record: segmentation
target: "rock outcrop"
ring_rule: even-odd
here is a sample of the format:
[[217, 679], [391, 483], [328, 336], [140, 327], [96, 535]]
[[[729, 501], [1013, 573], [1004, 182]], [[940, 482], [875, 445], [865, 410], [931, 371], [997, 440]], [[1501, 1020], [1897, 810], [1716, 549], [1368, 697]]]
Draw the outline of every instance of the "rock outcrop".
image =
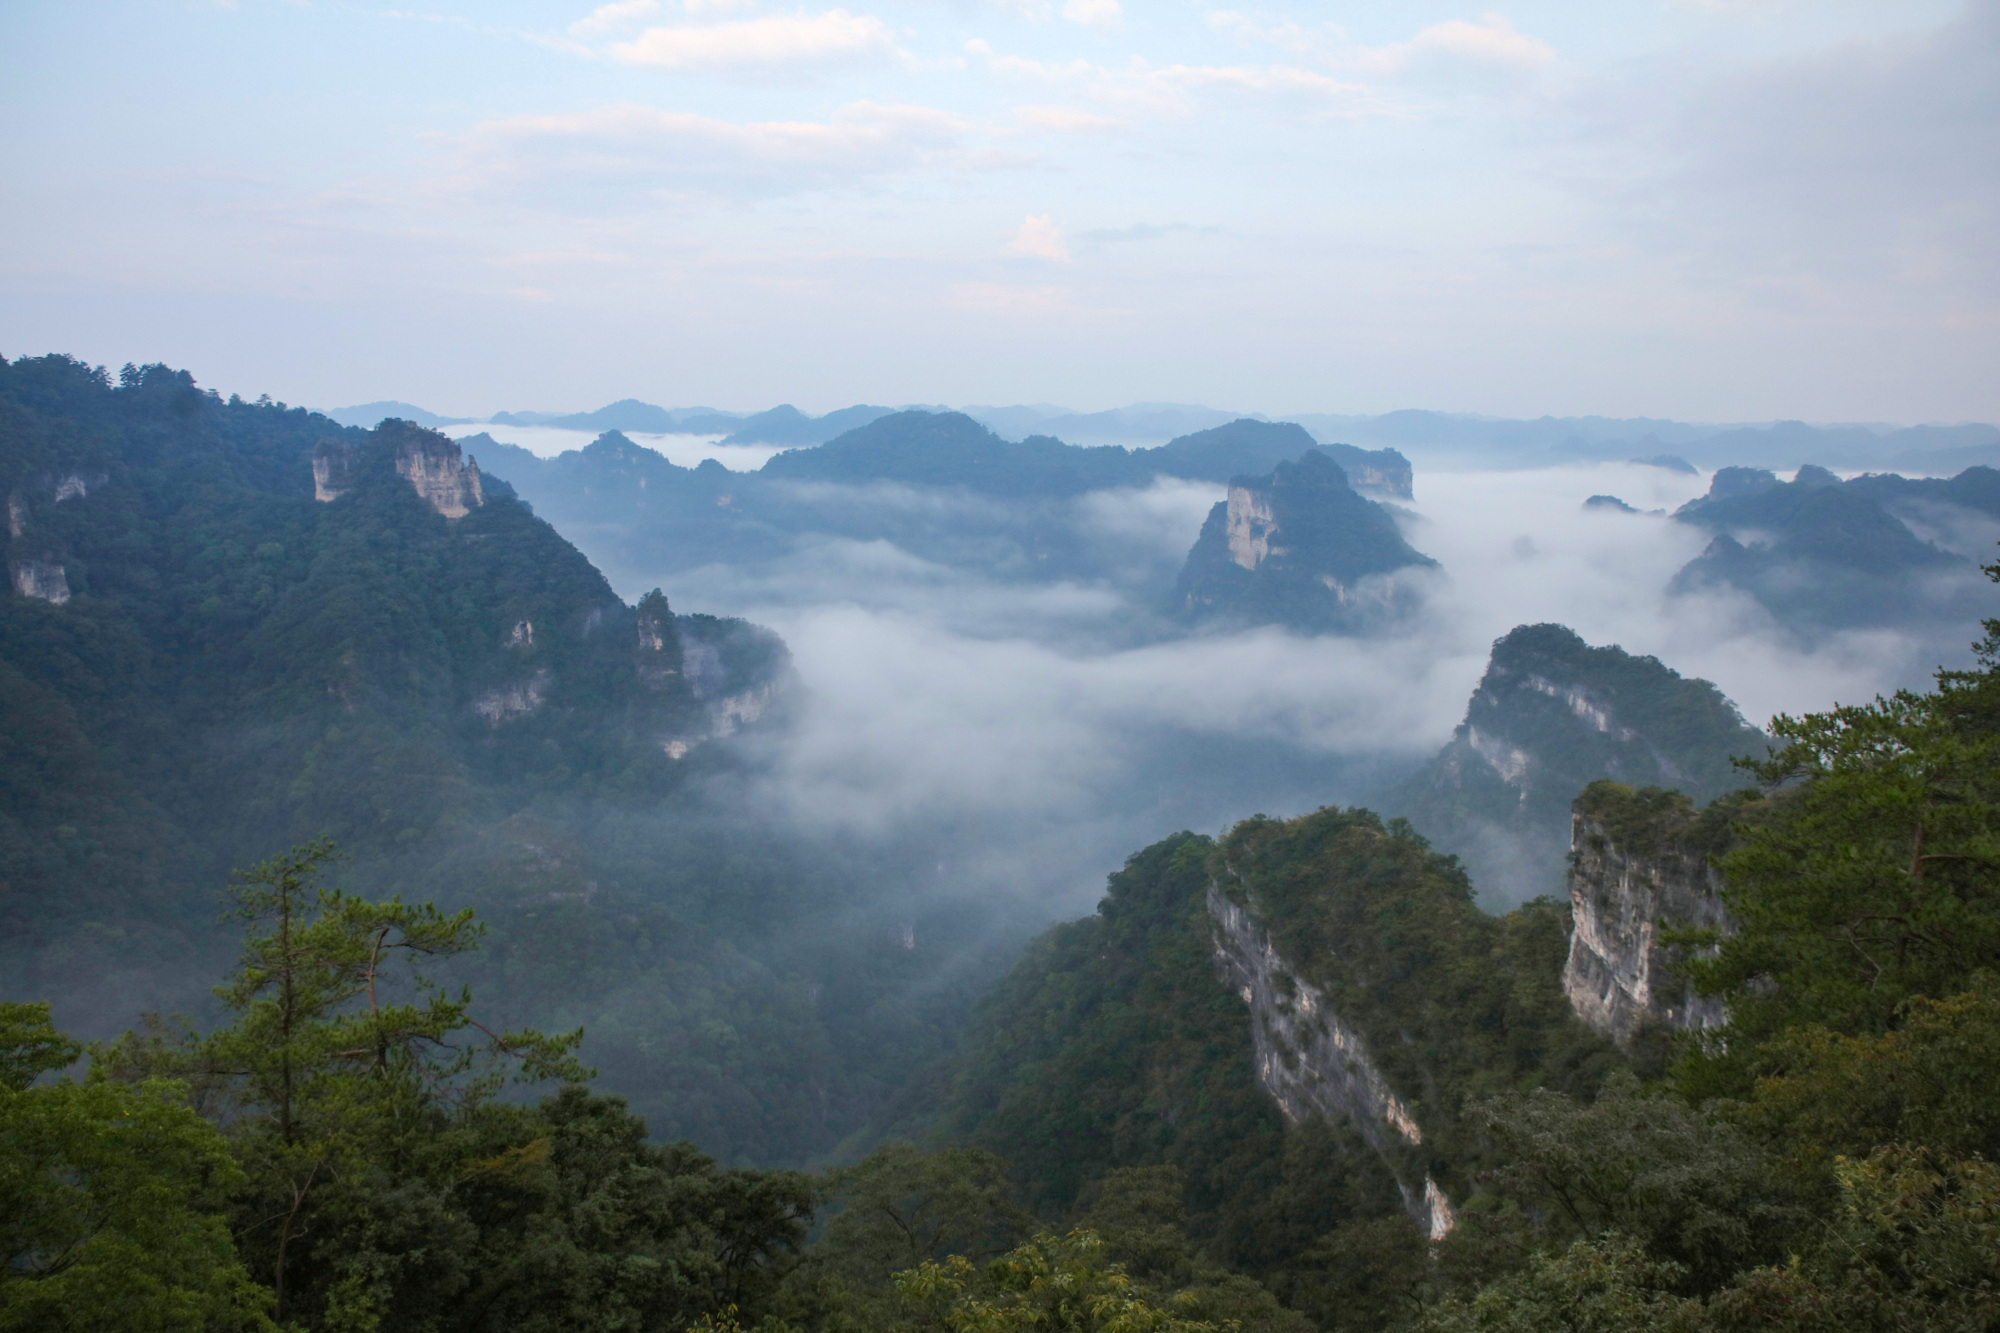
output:
[[1309, 451], [1296, 462], [1280, 463], [1268, 477], [1234, 477], [1227, 497], [1212, 510], [1184, 566], [1175, 595], [1175, 612], [1189, 621], [1240, 625], [1277, 624], [1309, 632], [1362, 632], [1388, 622], [1415, 605], [1416, 593], [1397, 575], [1403, 571], [1435, 568], [1437, 564], [1408, 545], [1387, 508], [1356, 493], [1343, 470], [1320, 451]]
[[1561, 980], [1577, 1019], [1623, 1046], [1648, 1027], [1678, 1032], [1718, 1025], [1725, 1015], [1718, 1001], [1695, 995], [1672, 968], [1681, 951], [1662, 940], [1674, 928], [1727, 929], [1728, 921], [1710, 856], [1727, 831], [1727, 803], [1700, 814], [1686, 795], [1657, 789], [1640, 790], [1601, 780], [1588, 786], [1573, 804], [1573, 843], [1568, 883], [1573, 922], [1570, 949]]
[[1629, 654], [1616, 646], [1594, 647], [1563, 625], [1520, 626], [1494, 644], [1488, 667], [1453, 738], [1422, 771], [1382, 799], [1383, 806], [1408, 818], [1441, 849], [1461, 856], [1489, 905], [1509, 904], [1554, 892], [1563, 882], [1571, 831], [1570, 801], [1588, 784], [1604, 777], [1635, 786], [1677, 787], [1706, 802], [1741, 784], [1734, 757], [1764, 754], [1767, 741], [1709, 681], [1684, 678], [1654, 658]]
[[315, 448], [312, 461], [316, 501], [329, 503], [352, 491], [360, 482], [368, 457], [381, 457], [374, 451], [385, 448], [392, 450], [394, 470], [431, 507], [448, 519], [460, 518], [485, 504], [483, 479], [474, 458], [463, 456], [459, 445], [443, 434], [394, 419], [382, 421], [365, 445], [325, 438]]
[[10, 561], [9, 568], [13, 589], [17, 594], [46, 601], [59, 606], [69, 602], [71, 595], [64, 564], [43, 558]]
[[484, 503], [482, 484], [476, 461], [467, 456], [461, 464], [461, 447], [440, 433], [408, 426], [397, 442], [396, 470], [424, 500], [446, 518], [461, 518]]
[[351, 491], [356, 483], [358, 471], [358, 448], [340, 440], [321, 440], [315, 448], [312, 460], [316, 501], [326, 503], [337, 499]]
[[1421, 1146], [1425, 1136], [1414, 1117], [1371, 1060], [1362, 1036], [1335, 1011], [1323, 990], [1303, 978], [1282, 956], [1250, 913], [1211, 884], [1206, 899], [1216, 964], [1226, 983], [1250, 1008], [1255, 1065], [1260, 1081], [1294, 1125], [1314, 1116], [1346, 1118], [1395, 1173], [1408, 1211], [1433, 1241], [1444, 1238], [1455, 1221], [1448, 1199], [1427, 1174], [1420, 1185], [1403, 1178], [1401, 1149]]

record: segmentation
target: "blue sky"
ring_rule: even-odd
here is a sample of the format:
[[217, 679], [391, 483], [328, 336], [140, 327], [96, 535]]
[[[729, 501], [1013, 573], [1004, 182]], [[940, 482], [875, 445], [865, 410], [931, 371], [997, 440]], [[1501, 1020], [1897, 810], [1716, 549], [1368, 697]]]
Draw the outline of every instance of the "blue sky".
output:
[[634, 0], [606, 5], [507, 2], [400, 9], [348, 3], [68, 3], [0, 10], [0, 104], [12, 127], [0, 166], [0, 353], [66, 350], [95, 361], [168, 360], [217, 388], [326, 406], [395, 397], [447, 412], [588, 408], [618, 397], [719, 405], [1051, 401], [1089, 410], [1137, 400], [1198, 401], [1271, 413], [1429, 408], [1509, 414], [1647, 414], [1705, 420], [1949, 421], [2000, 417], [2000, 0], [1600, 0], [1596, 3], [1220, 5], [1112, 0], [985, 0], [787, 5], [777, 0]]

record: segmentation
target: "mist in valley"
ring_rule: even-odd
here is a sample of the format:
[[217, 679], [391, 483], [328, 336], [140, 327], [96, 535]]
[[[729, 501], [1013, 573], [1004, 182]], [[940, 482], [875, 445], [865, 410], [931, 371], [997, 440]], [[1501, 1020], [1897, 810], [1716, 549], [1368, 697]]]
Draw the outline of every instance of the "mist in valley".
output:
[[[945, 565], [891, 543], [806, 535], [782, 558], [672, 571], [630, 566], [616, 529], [565, 530], [629, 601], [658, 585], [677, 609], [743, 617], [776, 630], [791, 648], [796, 679], [784, 725], [746, 739], [754, 762], [709, 788], [709, 798], [754, 823], [829, 844], [874, 865], [877, 900], [909, 918], [961, 916], [1014, 941], [1050, 922], [1088, 912], [1126, 855], [1181, 828], [1213, 834], [1256, 812], [1284, 818], [1328, 805], [1365, 804], [1395, 816], [1393, 789], [1452, 737], [1496, 639], [1517, 625], [1552, 621], [1717, 684], [1752, 724], [1927, 682], [1936, 668], [1967, 663], [1973, 622], [1922, 633], [1850, 630], [1803, 636], [1736, 591], [1667, 592], [1675, 573], [1704, 550], [1709, 534], [1665, 515], [1706, 491], [1710, 477], [1632, 463], [1468, 470], [1463, 451], [1434, 458], [1415, 450], [1416, 499], [1394, 505], [1407, 540], [1442, 568], [1403, 572], [1420, 593], [1420, 612], [1376, 637], [1306, 636], [1278, 628], [1192, 633], [1163, 615], [1176, 573], [1223, 486], [1163, 478], [1147, 488], [1092, 492], [1065, 503], [1064, 517], [1110, 576], [1086, 582], [998, 578], [976, 567], [977, 552]], [[814, 484], [799, 496], [821, 511], [900, 515], [935, 541], [994, 520], [1002, 502], [941, 489]], [[714, 457], [737, 472], [756, 469], [769, 452], [684, 436], [633, 437], [684, 467]], [[1980, 559], [1989, 534], [1956, 509], [1926, 536]], [[485, 429], [548, 456], [589, 442], [580, 432]], [[1498, 911], [1529, 894], [1520, 884], [1484, 885], [1481, 902]], [[1640, 513], [1584, 508], [1586, 497], [1615, 494]], [[1532, 892], [1563, 894], [1559, 878]]]

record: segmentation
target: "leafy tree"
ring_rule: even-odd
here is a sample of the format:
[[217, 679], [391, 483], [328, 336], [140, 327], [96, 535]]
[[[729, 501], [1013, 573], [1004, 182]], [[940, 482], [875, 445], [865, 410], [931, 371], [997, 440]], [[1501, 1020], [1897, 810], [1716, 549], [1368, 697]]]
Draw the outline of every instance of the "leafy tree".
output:
[[202, 1063], [232, 1084], [238, 1111], [231, 1125], [235, 1151], [250, 1176], [242, 1197], [244, 1250], [257, 1272], [270, 1275], [279, 1320], [327, 1301], [339, 1302], [349, 1287], [330, 1282], [326, 1251], [345, 1233], [330, 1215], [360, 1207], [355, 1196], [378, 1168], [399, 1174], [431, 1150], [427, 1139], [447, 1133], [453, 1118], [485, 1103], [510, 1074], [524, 1081], [587, 1076], [571, 1055], [582, 1032], [554, 1038], [527, 1031], [466, 1042], [466, 1030], [482, 1031], [469, 1015], [469, 991], [452, 996], [415, 969], [417, 960], [448, 957], [475, 946], [478, 932], [469, 910], [448, 917], [432, 906], [361, 900], [318, 885], [319, 872], [337, 853], [324, 839], [259, 864], [240, 876], [236, 914], [250, 926], [241, 966], [217, 995], [239, 1017], [201, 1043]]
[[1713, 1290], [1741, 1269], [1781, 1258], [1807, 1219], [1776, 1173], [1770, 1154], [1757, 1140], [1713, 1109], [1694, 1108], [1662, 1092], [1643, 1090], [1631, 1073], [1614, 1073], [1593, 1103], [1585, 1104], [1545, 1089], [1497, 1098], [1482, 1105], [1484, 1120], [1499, 1144], [1500, 1165], [1489, 1174], [1489, 1187], [1539, 1216], [1556, 1238], [1586, 1240], [1614, 1232], [1638, 1241], [1652, 1258], [1672, 1266], [1687, 1291]]
[[1936, 694], [1901, 692], [1890, 698], [1772, 723], [1782, 748], [1752, 769], [1778, 795], [1773, 818], [1742, 829], [1738, 845], [1719, 860], [1735, 931], [1716, 940], [1713, 955], [1686, 964], [1699, 990], [1727, 998], [1732, 1021], [1683, 1066], [1684, 1087], [1695, 1095], [1747, 1095], [1764, 1044], [1790, 1028], [1812, 1025], [1843, 1034], [1878, 1032], [1894, 1026], [1900, 1006], [1913, 997], [1959, 994], [1975, 972], [2000, 963], [2000, 734], [1963, 727], [1962, 686], [1948, 684]]
[[1121, 1267], [1108, 1261], [1103, 1242], [1089, 1231], [1075, 1230], [1062, 1237], [1042, 1232], [981, 1270], [960, 1255], [941, 1262], [928, 1261], [897, 1276], [898, 1294], [920, 1313], [913, 1322], [917, 1328], [944, 1328], [953, 1333], [1220, 1333], [1220, 1326], [1188, 1317], [1189, 1300], [1177, 1295], [1159, 1305], [1144, 1298]]
[[34, 1084], [35, 1077], [68, 1065], [80, 1049], [51, 1027], [46, 1004], [0, 1004], [0, 1248], [0, 1329], [157, 1331], [270, 1329], [270, 1293], [252, 1283], [235, 1251], [224, 1212], [229, 1192], [242, 1181], [221, 1134], [187, 1107], [177, 1084], [156, 1080], [128, 1086], [101, 1079]]

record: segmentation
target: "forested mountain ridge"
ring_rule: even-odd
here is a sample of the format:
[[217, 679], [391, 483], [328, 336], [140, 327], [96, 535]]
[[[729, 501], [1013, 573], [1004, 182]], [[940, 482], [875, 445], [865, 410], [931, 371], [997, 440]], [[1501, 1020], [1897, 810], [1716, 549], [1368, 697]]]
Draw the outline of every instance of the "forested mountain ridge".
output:
[[[358, 855], [382, 854], [508, 814], [534, 786], [553, 783], [640, 796], [670, 790], [684, 779], [669, 747], [693, 745], [716, 726], [710, 707], [738, 717], [783, 677], [784, 648], [750, 626], [653, 612], [655, 648], [646, 647], [640, 621], [579, 553], [435, 434], [394, 420], [366, 435], [292, 409], [217, 400], [162, 366], [131, 371], [115, 388], [74, 363], [44, 358], [0, 370], [7, 446], [0, 467], [11, 516], [8, 561], [15, 591], [4, 603], [9, 732], [38, 738], [37, 782], [15, 786], [6, 858], [11, 940], [48, 950], [65, 931], [93, 921], [118, 930], [123, 914], [184, 910], [248, 846], [331, 832]], [[683, 670], [688, 652], [710, 668], [705, 680]]]
[[462, 964], [505, 1022], [589, 1023], [585, 1054], [666, 1133], [696, 1136], [718, 1151], [799, 1160], [837, 1144], [950, 1020], [902, 998], [952, 937], [927, 925], [923, 949], [897, 948], [880, 913], [910, 921], [907, 905], [878, 903], [890, 867], [860, 867], [702, 795], [753, 761], [725, 732], [782, 725], [789, 658], [774, 634], [743, 622], [674, 612], [658, 593], [626, 606], [584, 556], [443, 437], [396, 421], [367, 433], [279, 405], [220, 400], [166, 367], [133, 368], [116, 381], [59, 356], [0, 367], [0, 494], [11, 499], [11, 590], [0, 603], [0, 968], [8, 997], [54, 1000], [62, 1023], [93, 1037], [129, 1024], [142, 1008], [206, 1010], [228, 937], [215, 920], [229, 872], [306, 838], [331, 834], [347, 856], [333, 872], [344, 887], [475, 903], [495, 928], [488, 948]]
[[1572, 799], [1591, 781], [1607, 778], [1630, 785], [1677, 787], [1703, 803], [1743, 783], [1733, 759], [1763, 756], [1768, 742], [1710, 682], [1683, 677], [1654, 658], [1629, 654], [1616, 646], [1594, 647], [1563, 625], [1520, 626], [1494, 643], [1488, 666], [1452, 739], [1424, 769], [1380, 798], [1441, 847], [1464, 858], [1482, 892], [1494, 902], [1514, 902], [1560, 891], [1570, 842]]
[[1984, 595], [1970, 554], [1987, 548], [2000, 515], [2000, 473], [1979, 465], [1950, 478], [1910, 479], [1892, 475], [1866, 475], [1843, 482], [1824, 468], [1807, 465], [1789, 483], [1762, 469], [1729, 466], [1714, 474], [1709, 493], [1681, 506], [1674, 518], [1716, 534], [1707, 549], [1678, 573], [1669, 588], [1677, 593], [1727, 587], [1751, 594], [1779, 621], [1809, 634], [1839, 628], [1974, 620]]

